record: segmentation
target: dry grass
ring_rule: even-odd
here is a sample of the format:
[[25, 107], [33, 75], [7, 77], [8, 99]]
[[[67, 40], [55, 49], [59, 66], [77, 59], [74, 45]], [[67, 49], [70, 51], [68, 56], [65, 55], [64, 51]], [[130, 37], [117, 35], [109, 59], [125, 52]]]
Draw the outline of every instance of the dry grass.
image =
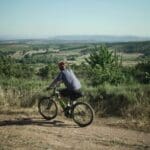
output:
[[4, 89], [0, 88], [0, 105], [3, 106], [12, 106], [25, 107], [29, 107], [33, 106], [36, 102], [38, 98], [38, 96], [39, 96], [37, 92], [35, 91], [29, 90], [31, 91], [24, 90], [10, 89], [6, 89], [8, 88]]

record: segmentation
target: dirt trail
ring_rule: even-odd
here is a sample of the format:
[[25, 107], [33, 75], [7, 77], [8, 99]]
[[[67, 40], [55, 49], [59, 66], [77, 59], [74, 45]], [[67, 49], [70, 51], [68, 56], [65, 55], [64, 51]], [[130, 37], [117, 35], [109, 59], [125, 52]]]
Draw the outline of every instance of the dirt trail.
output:
[[19, 112], [14, 112], [0, 113], [0, 150], [59, 150], [146, 150], [150, 149], [150, 133], [146, 133], [129, 129], [121, 128], [117, 126], [113, 126], [109, 123], [109, 119], [105, 120], [99, 119], [95, 119], [94, 123], [88, 127], [82, 128], [78, 127], [72, 120], [67, 119], [63, 117], [58, 117], [51, 121], [47, 121], [41, 118], [41, 116], [37, 113], [32, 114], [31, 116], [29, 112], [21, 111], [17, 111]]

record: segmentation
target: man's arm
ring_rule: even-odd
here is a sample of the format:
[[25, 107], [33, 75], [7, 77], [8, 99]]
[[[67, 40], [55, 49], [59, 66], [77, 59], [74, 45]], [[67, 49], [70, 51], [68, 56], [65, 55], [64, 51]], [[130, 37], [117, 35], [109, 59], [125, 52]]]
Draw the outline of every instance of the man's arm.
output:
[[60, 83], [62, 80], [62, 73], [59, 73], [59, 74], [52, 82], [47, 89], [53, 88], [55, 85], [60, 84]]

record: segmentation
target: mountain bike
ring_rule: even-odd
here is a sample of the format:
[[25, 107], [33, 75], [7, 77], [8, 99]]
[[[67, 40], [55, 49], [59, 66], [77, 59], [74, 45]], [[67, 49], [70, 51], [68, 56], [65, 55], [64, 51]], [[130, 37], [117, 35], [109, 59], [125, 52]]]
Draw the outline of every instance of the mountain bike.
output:
[[[51, 95], [47, 97], [44, 97], [40, 98], [38, 105], [38, 108], [39, 112], [42, 116], [44, 118], [47, 120], [49, 120], [53, 119], [57, 116], [58, 112], [58, 104], [62, 107], [64, 114], [67, 118], [72, 118], [74, 122], [80, 126], [80, 127], [84, 127], [90, 125], [92, 122], [94, 118], [94, 112], [91, 106], [87, 103], [81, 101], [77, 101], [77, 99], [74, 101], [72, 101], [69, 97], [67, 102], [62, 99], [65, 99], [61, 97], [60, 92], [57, 88], [56, 86], [54, 89], [53, 87], [53, 91]], [[84, 96], [79, 96], [82, 97]]]

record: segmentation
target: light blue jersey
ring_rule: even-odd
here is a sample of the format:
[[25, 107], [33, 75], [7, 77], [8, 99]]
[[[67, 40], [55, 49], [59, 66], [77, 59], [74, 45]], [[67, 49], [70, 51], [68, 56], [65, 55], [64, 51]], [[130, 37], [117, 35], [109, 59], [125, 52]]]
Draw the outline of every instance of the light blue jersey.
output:
[[72, 90], [77, 90], [81, 88], [81, 86], [80, 82], [77, 78], [74, 73], [71, 69], [66, 69], [62, 70], [53, 82], [53, 84], [54, 84], [60, 81], [64, 81], [63, 82], [67, 88], [67, 89]]

